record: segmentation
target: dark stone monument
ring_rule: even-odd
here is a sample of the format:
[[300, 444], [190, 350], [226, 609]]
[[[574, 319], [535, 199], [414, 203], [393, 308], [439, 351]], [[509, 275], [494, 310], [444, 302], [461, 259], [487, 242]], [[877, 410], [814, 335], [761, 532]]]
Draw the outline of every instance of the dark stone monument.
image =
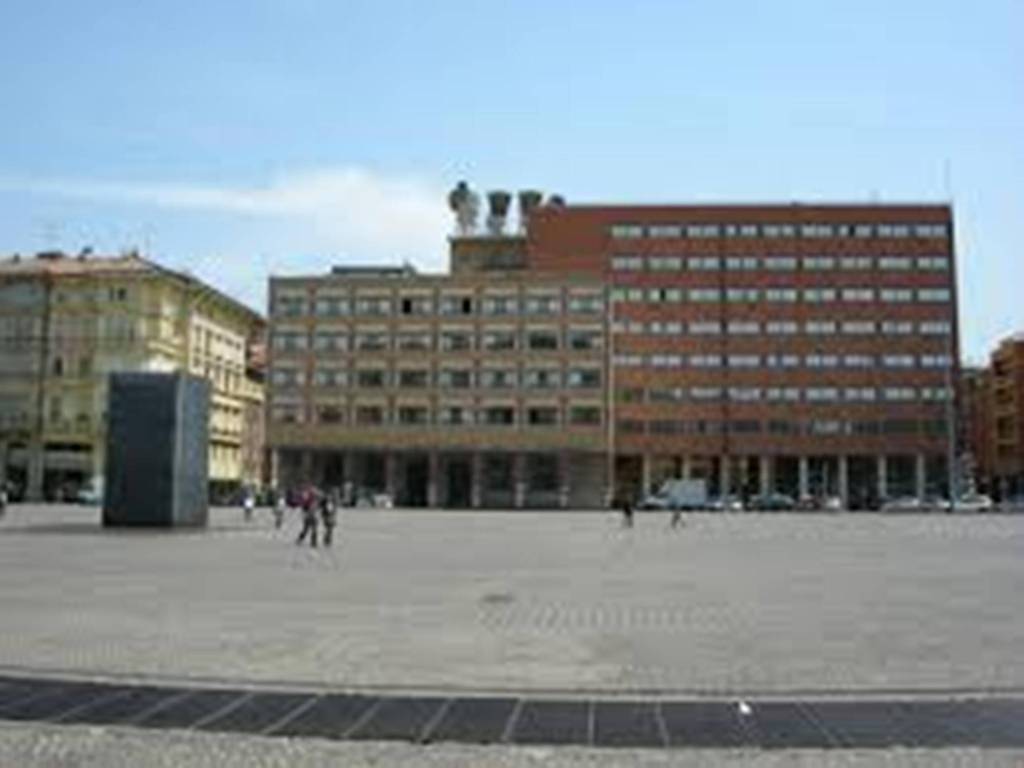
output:
[[205, 380], [183, 373], [114, 373], [109, 380], [108, 421], [103, 522], [104, 526], [155, 526], [159, 527], [206, 526], [208, 514], [208, 457], [209, 385]]

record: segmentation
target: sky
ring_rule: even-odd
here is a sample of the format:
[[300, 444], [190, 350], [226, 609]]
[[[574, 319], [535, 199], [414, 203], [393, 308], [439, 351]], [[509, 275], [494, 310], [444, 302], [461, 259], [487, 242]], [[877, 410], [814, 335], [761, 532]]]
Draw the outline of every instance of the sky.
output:
[[562, 194], [571, 202], [954, 201], [964, 357], [979, 362], [999, 339], [1024, 327], [1024, 44], [1024, 3], [1019, 0], [687, 0], [459, 2], [324, 0], [146, 0], [3, 0], [0, 20], [0, 254], [55, 248], [117, 252], [134, 246], [168, 265], [191, 271], [259, 308], [264, 307], [267, 275], [320, 272], [337, 263], [411, 262], [427, 270], [443, 270], [450, 220], [445, 193], [461, 177], [479, 189], [532, 187]]

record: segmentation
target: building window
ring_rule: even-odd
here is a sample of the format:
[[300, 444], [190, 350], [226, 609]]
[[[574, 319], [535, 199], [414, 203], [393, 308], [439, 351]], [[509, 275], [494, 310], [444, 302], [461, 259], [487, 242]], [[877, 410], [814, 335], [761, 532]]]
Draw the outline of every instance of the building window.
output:
[[797, 266], [797, 259], [794, 257], [766, 257], [763, 261], [764, 268], [769, 271], [786, 271], [795, 270]]
[[350, 311], [350, 303], [347, 299], [332, 297], [316, 298], [315, 305], [315, 315], [323, 317], [347, 316]]
[[835, 355], [812, 354], [805, 357], [805, 365], [809, 368], [834, 368], [838, 366], [838, 357]]
[[796, 289], [788, 288], [769, 288], [764, 291], [765, 300], [769, 302], [786, 303], [791, 303], [796, 301], [798, 296]]
[[611, 262], [613, 271], [642, 271], [644, 268], [644, 261], [642, 256], [613, 256]]
[[731, 368], [755, 368], [761, 365], [761, 357], [758, 355], [728, 355], [728, 366]]
[[644, 237], [644, 230], [643, 226], [635, 224], [616, 224], [611, 226], [611, 237], [617, 239], [637, 239]]
[[760, 401], [762, 396], [762, 392], [761, 388], [755, 387], [731, 387], [728, 392], [730, 401], [739, 402], [753, 402]]
[[306, 302], [304, 297], [289, 296], [279, 296], [275, 302], [275, 314], [284, 317], [297, 317], [305, 314]]
[[850, 354], [843, 357], [843, 365], [848, 368], [863, 369], [875, 367], [875, 357], [871, 355], [857, 354]]
[[647, 231], [648, 237], [655, 238], [680, 238], [682, 235], [682, 227], [678, 225], [650, 225]]
[[561, 387], [561, 371], [557, 369], [530, 369], [524, 372], [524, 383], [527, 388], [532, 389], [555, 389]]
[[718, 368], [722, 366], [722, 359], [721, 355], [692, 355], [690, 358], [690, 366], [697, 368]]
[[525, 306], [526, 314], [533, 315], [558, 315], [561, 311], [561, 299], [557, 296], [539, 296], [535, 297], [527, 297], [525, 301]]
[[908, 402], [916, 399], [916, 389], [909, 387], [889, 387], [882, 390], [883, 400], [893, 402]]
[[600, 349], [602, 346], [602, 336], [599, 331], [577, 330], [570, 329], [567, 334], [567, 338], [569, 349], [577, 351]]
[[652, 354], [649, 359], [651, 367], [658, 368], [681, 368], [684, 362], [684, 357], [677, 354]]
[[818, 256], [820, 257], [803, 257], [803, 269], [808, 270], [824, 271], [836, 269], [836, 260], [832, 257]]
[[517, 298], [513, 296], [486, 297], [482, 303], [482, 311], [484, 315], [491, 316], [506, 316], [517, 315], [519, 311], [519, 303]]
[[712, 271], [720, 269], [720, 259], [716, 257], [690, 257], [687, 262], [688, 269], [694, 271]]
[[471, 315], [473, 312], [473, 300], [471, 296], [443, 296], [440, 302], [440, 314], [448, 316], [459, 315]]
[[569, 311], [574, 314], [601, 314], [604, 310], [604, 298], [598, 295], [581, 295], [579, 296], [570, 296], [569, 301]]
[[285, 387], [303, 386], [305, 383], [305, 371], [301, 369], [287, 368], [273, 368], [271, 375], [271, 381], [274, 386]]
[[527, 409], [527, 424], [531, 426], [556, 426], [559, 422], [559, 412], [557, 407], [531, 407]]
[[482, 387], [494, 389], [509, 389], [517, 387], [517, 373], [515, 369], [484, 369], [479, 373], [480, 383]]
[[400, 406], [398, 409], [398, 423], [407, 426], [415, 426], [426, 425], [430, 423], [430, 413], [428, 407], [418, 406]]
[[810, 289], [805, 289], [803, 293], [803, 298], [805, 302], [812, 303], [827, 303], [835, 301], [837, 294], [835, 289], [831, 288], [812, 288]]
[[792, 238], [796, 236], [796, 226], [787, 224], [766, 224], [761, 226], [765, 238]]
[[314, 336], [313, 343], [314, 349], [320, 351], [342, 351], [347, 349], [348, 343], [348, 336], [346, 332], [336, 331], [317, 331]]
[[857, 271], [870, 270], [872, 267], [872, 257], [860, 256], [862, 257], [842, 257], [840, 260], [840, 268], [849, 271]]
[[398, 373], [398, 386], [402, 388], [412, 388], [421, 389], [429, 386], [430, 374], [428, 370], [418, 370], [400, 370]]
[[765, 390], [765, 399], [769, 401], [778, 402], [798, 402], [800, 399], [800, 392], [799, 388], [793, 387], [773, 387]]
[[535, 351], [546, 351], [557, 350], [559, 346], [559, 336], [557, 331], [553, 330], [532, 330], [527, 332], [527, 349]]
[[730, 321], [727, 326], [729, 334], [742, 335], [760, 334], [760, 324], [755, 321]]
[[951, 326], [949, 322], [943, 321], [925, 321], [920, 323], [919, 328], [920, 333], [924, 335], [948, 335], [951, 331]]
[[727, 270], [731, 271], [748, 270], [756, 270], [758, 267], [758, 259], [755, 257], [728, 257], [725, 262]]
[[697, 288], [689, 290], [689, 301], [697, 303], [712, 303], [721, 301], [721, 294], [719, 289], [709, 288]]
[[768, 335], [792, 335], [798, 333], [799, 328], [797, 322], [793, 321], [771, 321], [765, 324], [765, 330]]
[[836, 333], [836, 323], [833, 321], [808, 321], [805, 325], [805, 333], [812, 335], [827, 335]]
[[950, 290], [943, 288], [937, 289], [919, 289], [917, 293], [917, 300], [920, 302], [948, 302], [950, 299]]
[[947, 271], [949, 268], [949, 259], [945, 257], [919, 257], [917, 260], [917, 269], [933, 271]]
[[720, 321], [696, 321], [689, 324], [689, 333], [693, 335], [717, 335], [721, 333], [722, 327]]
[[873, 289], [867, 288], [844, 288], [842, 291], [842, 299], [846, 302], [870, 302], [874, 301], [874, 293]]
[[408, 332], [399, 334], [396, 339], [397, 349], [404, 351], [430, 351], [433, 347], [433, 339], [430, 333], [414, 333]]
[[389, 338], [386, 333], [376, 332], [366, 332], [362, 333], [358, 333], [355, 338], [355, 346], [358, 351], [384, 351], [388, 349], [389, 345]]
[[343, 369], [331, 368], [317, 368], [314, 373], [314, 385], [318, 387], [324, 387], [347, 386], [347, 374]]
[[504, 406], [496, 407], [492, 406], [486, 407], [482, 410], [482, 423], [489, 426], [506, 426], [515, 424], [515, 408]]
[[602, 373], [600, 369], [592, 368], [574, 368], [569, 370], [567, 378], [568, 387], [582, 389], [593, 389], [601, 387]]
[[387, 316], [391, 314], [391, 301], [389, 298], [375, 297], [363, 297], [356, 300], [356, 310], [357, 314], [371, 316]]
[[383, 370], [370, 369], [372, 370], [363, 370], [357, 371], [356, 378], [356, 386], [363, 388], [381, 388], [386, 386], [387, 378], [386, 372]]
[[880, 270], [895, 271], [911, 270], [912, 263], [911, 259], [907, 257], [893, 257], [880, 257], [878, 260], [878, 266]]
[[909, 335], [913, 333], [913, 323], [906, 321], [883, 321], [881, 328], [883, 333], [889, 335]]
[[683, 267], [683, 258], [676, 256], [651, 256], [648, 260], [649, 268], [653, 271], [680, 271]]
[[592, 426], [601, 424], [601, 408], [592, 406], [572, 406], [569, 410], [569, 422], [574, 425], [588, 425]]
[[863, 335], [874, 334], [876, 331], [876, 325], [874, 321], [844, 321], [841, 325], [842, 333], [848, 335]]
[[871, 387], [849, 387], [844, 389], [843, 397], [846, 402], [873, 402], [876, 398], [876, 390]]
[[913, 368], [915, 364], [913, 355], [900, 354], [898, 355], [882, 355], [882, 363], [883, 367], [892, 368]]
[[326, 424], [341, 424], [344, 420], [344, 413], [342, 409], [335, 405], [321, 405], [317, 407], [317, 419], [319, 423]]
[[483, 334], [482, 343], [482, 349], [489, 351], [507, 351], [516, 349], [516, 334], [512, 331], [491, 331]]
[[726, 294], [726, 300], [731, 303], [756, 302], [760, 300], [760, 290], [755, 288], [728, 288]]
[[439, 416], [440, 423], [454, 425], [467, 425], [473, 422], [471, 409], [461, 406], [450, 406], [441, 409]]
[[442, 388], [461, 389], [471, 388], [473, 384], [473, 371], [466, 369], [445, 369], [440, 371], [439, 376], [439, 384]]
[[466, 351], [472, 349], [472, 336], [470, 332], [466, 331], [444, 331], [441, 335], [441, 349], [444, 351]]
[[385, 411], [383, 407], [379, 406], [358, 406], [355, 411], [355, 422], [359, 425], [381, 425], [385, 423]]

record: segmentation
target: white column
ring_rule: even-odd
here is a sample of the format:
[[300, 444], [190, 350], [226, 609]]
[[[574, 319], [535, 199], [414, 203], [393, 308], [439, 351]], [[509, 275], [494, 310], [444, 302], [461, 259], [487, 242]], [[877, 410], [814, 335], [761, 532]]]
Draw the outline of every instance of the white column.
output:
[[761, 495], [766, 495], [772, 492], [773, 483], [773, 479], [771, 475], [772, 463], [772, 457], [765, 455], [759, 456], [759, 487]]
[[918, 499], [923, 499], [926, 494], [926, 458], [924, 454], [917, 454], [915, 457], [915, 494]]
[[849, 489], [848, 466], [848, 457], [844, 455], [837, 456], [837, 482], [838, 494], [841, 500], [844, 509], [849, 509]]
[[682, 457], [682, 478], [687, 480], [692, 478], [692, 457], [688, 454]]
[[877, 458], [877, 489], [879, 500], [884, 500], [888, 495], [888, 482], [887, 478], [888, 468], [886, 455], [879, 455]]
[[483, 474], [483, 454], [479, 452], [474, 452], [471, 456], [471, 506], [474, 508], [480, 508], [482, 504]]
[[386, 487], [385, 491], [392, 501], [397, 507], [398, 485], [398, 457], [394, 452], [388, 451], [385, 455], [385, 483]]
[[652, 462], [650, 454], [644, 453], [642, 456], [641, 489], [640, 494], [641, 498], [646, 497], [651, 491], [651, 466]]
[[514, 506], [516, 509], [525, 507], [527, 491], [526, 464], [526, 456], [521, 453], [515, 453], [513, 460], [514, 500]]
[[435, 508], [439, 506], [440, 502], [439, 486], [440, 474], [440, 459], [437, 451], [431, 451], [428, 455], [428, 470], [427, 501], [428, 507]]
[[721, 455], [719, 463], [719, 496], [724, 497], [731, 493], [731, 464], [730, 457], [726, 455]]
[[798, 460], [798, 497], [803, 498], [809, 496], [809, 459], [805, 456], [800, 456]]
[[30, 501], [43, 501], [44, 459], [44, 447], [41, 440], [35, 440], [28, 445], [26, 460], [26, 499]]
[[571, 491], [571, 457], [568, 451], [561, 451], [558, 455], [559, 495], [559, 507], [565, 509], [569, 507], [569, 503]]

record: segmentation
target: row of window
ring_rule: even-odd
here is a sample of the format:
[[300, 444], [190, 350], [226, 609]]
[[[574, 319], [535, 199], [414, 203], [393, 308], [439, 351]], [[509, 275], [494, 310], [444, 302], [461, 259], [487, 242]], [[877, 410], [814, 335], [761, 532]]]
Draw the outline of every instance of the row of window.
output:
[[648, 388], [634, 388], [618, 390], [617, 397], [623, 403], [640, 403], [729, 402], [784, 402], [795, 403], [838, 402], [857, 403], [882, 401], [889, 402], [933, 402], [946, 400], [949, 395], [949, 389], [936, 387], [893, 387], [877, 388], [868, 386], [846, 387], [736, 387], [697, 386], [693, 387]]
[[273, 347], [277, 350], [306, 350], [311, 346], [316, 351], [345, 351], [352, 350], [374, 352], [397, 350], [402, 351], [469, 351], [475, 349], [490, 351], [510, 351], [520, 349], [532, 351], [556, 351], [562, 349], [581, 351], [600, 349], [603, 345], [603, 335], [600, 330], [586, 329], [568, 329], [564, 334], [558, 329], [535, 329], [518, 332], [514, 330], [489, 330], [477, 334], [469, 330], [454, 330], [442, 331], [436, 335], [429, 332], [402, 332], [395, 334], [384, 331], [364, 331], [351, 334], [347, 330], [321, 329], [311, 335], [299, 331], [277, 330], [273, 335]]
[[428, 316], [436, 314], [443, 316], [466, 316], [479, 314], [484, 316], [533, 315], [558, 315], [564, 312], [582, 315], [601, 314], [604, 309], [604, 300], [601, 294], [569, 295], [564, 303], [560, 295], [529, 296], [522, 299], [514, 295], [488, 296], [481, 298], [470, 296], [443, 297], [437, 302], [430, 298], [418, 296], [393, 298], [381, 296], [369, 296], [353, 299], [343, 296], [320, 297], [310, 302], [305, 296], [281, 295], [276, 298], [273, 309], [276, 316], [295, 317], [309, 315], [332, 317], [355, 315], [368, 316]]
[[946, 435], [949, 427], [945, 420], [929, 419], [846, 420], [826, 419], [760, 421], [751, 419], [721, 420], [685, 420], [659, 419], [647, 421], [632, 419], [624, 419], [616, 422], [616, 429], [620, 434], [635, 435], [753, 435], [760, 434], [797, 436], [801, 435], [868, 436], [912, 435], [939, 436]]
[[[442, 369], [434, 376], [427, 369], [408, 369], [391, 372], [383, 369], [363, 369], [350, 373], [343, 369], [321, 367], [314, 371], [311, 384], [317, 387], [341, 387], [378, 388], [391, 386], [415, 389], [437, 387], [456, 389], [484, 388], [493, 389], [512, 389], [522, 387], [529, 389], [555, 389], [563, 387], [575, 389], [594, 389], [602, 387], [602, 370], [597, 368], [570, 368], [564, 372], [557, 368], [526, 368], [521, 372], [515, 368], [498, 368], [475, 371], [468, 369]], [[276, 387], [301, 387], [307, 384], [306, 372], [300, 369], [274, 368], [270, 381]]]
[[947, 288], [928, 288], [890, 287], [877, 289], [866, 287], [848, 287], [844, 288], [818, 287], [799, 289], [788, 287], [758, 288], [754, 287], [734, 287], [723, 289], [715, 287], [685, 288], [672, 287], [664, 288], [619, 287], [612, 290], [612, 298], [618, 305], [625, 302], [658, 304], [669, 303], [718, 303], [724, 301], [728, 303], [794, 303], [800, 301], [814, 304], [838, 302], [859, 303], [880, 301], [886, 303], [945, 303], [951, 300], [951, 291]]
[[887, 354], [878, 356], [867, 354], [812, 354], [803, 356], [794, 354], [733, 354], [724, 356], [719, 354], [648, 354], [615, 354], [614, 363], [617, 367], [681, 368], [727, 368], [747, 369], [764, 367], [771, 368], [847, 368], [862, 369], [879, 367], [897, 369], [923, 368], [927, 369], [948, 368], [952, 362], [948, 355], [927, 354], [918, 356], [907, 354]]
[[829, 271], [833, 270], [860, 271], [877, 269], [884, 271], [948, 271], [951, 261], [945, 256], [924, 256], [920, 257], [898, 256], [847, 256], [843, 257], [823, 256], [779, 256], [757, 257], [753, 256], [717, 257], [700, 256], [690, 257], [671, 255], [641, 255], [619, 254], [611, 256], [611, 266], [614, 271], [636, 272], [641, 271], [667, 272], [690, 271], [751, 271], [755, 270], [776, 271]]
[[687, 334], [695, 336], [718, 335], [725, 333], [732, 335], [794, 335], [804, 332], [815, 335], [839, 333], [845, 335], [910, 335], [918, 333], [924, 336], [943, 336], [951, 333], [951, 323], [944, 321], [923, 321], [916, 323], [909, 321], [885, 321], [877, 322], [872, 320], [830, 321], [811, 321], [803, 323], [792, 320], [776, 320], [763, 322], [747, 320], [736, 320], [725, 323], [717, 320], [703, 320], [686, 323], [679, 321], [622, 321], [613, 323], [613, 330], [618, 334], [640, 334], [677, 336]]
[[[460, 426], [513, 427], [519, 425], [531, 427], [550, 427], [565, 424], [584, 426], [601, 425], [603, 412], [599, 406], [572, 406], [565, 409], [548, 405], [518, 408], [510, 406], [447, 406], [436, 409], [418, 405], [402, 405], [392, 408], [380, 405], [362, 405], [349, 409], [334, 404], [318, 404], [313, 410], [313, 417], [318, 424], [352, 424], [364, 426], [398, 425], [403, 426], [424, 426], [433, 425]], [[279, 423], [302, 423], [305, 419], [305, 412], [301, 406], [275, 405], [271, 412], [272, 419]]]
[[852, 224], [835, 223], [789, 224], [782, 223], [762, 224], [671, 223], [646, 225], [626, 222], [611, 225], [610, 236], [616, 239], [638, 239], [642, 238], [663, 239], [707, 239], [711, 238], [744, 239], [766, 238], [770, 239], [787, 238], [819, 239], [826, 238], [854, 238], [858, 239], [887, 238], [904, 239], [909, 238], [948, 239], [948, 228], [945, 224], [923, 223], [892, 224], [886, 223], [872, 224], [868, 223]]

